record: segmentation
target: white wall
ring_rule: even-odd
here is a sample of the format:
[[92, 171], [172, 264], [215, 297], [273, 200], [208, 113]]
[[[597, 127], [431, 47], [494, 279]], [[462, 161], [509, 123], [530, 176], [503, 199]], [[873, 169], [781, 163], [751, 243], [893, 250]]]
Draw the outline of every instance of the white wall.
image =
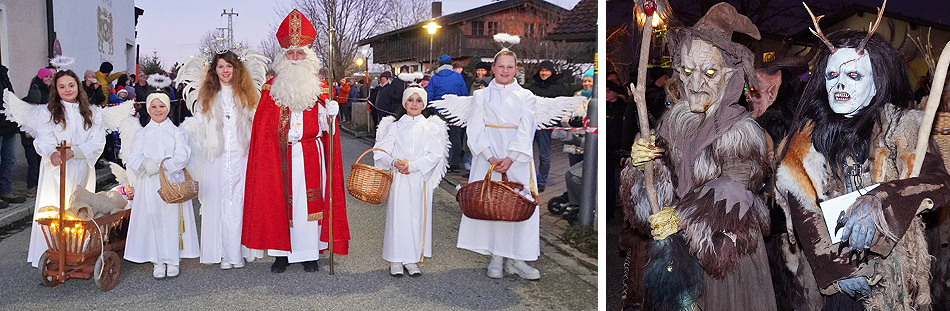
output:
[[[86, 69], [98, 70], [101, 62], [108, 61], [114, 65], [113, 73], [128, 70], [134, 70], [135, 53], [134, 0], [54, 0], [54, 28], [62, 47], [63, 55], [76, 58], [76, 62], [72, 69], [81, 77]], [[127, 48], [130, 44], [134, 48]], [[111, 30], [109, 23], [111, 17]]]
[[2, 58], [2, 64], [10, 69], [9, 73], [15, 92], [22, 97], [26, 95], [31, 80], [40, 68], [44, 67], [48, 64], [47, 53], [47, 40], [46, 7], [45, 0], [0, 0], [0, 58]]

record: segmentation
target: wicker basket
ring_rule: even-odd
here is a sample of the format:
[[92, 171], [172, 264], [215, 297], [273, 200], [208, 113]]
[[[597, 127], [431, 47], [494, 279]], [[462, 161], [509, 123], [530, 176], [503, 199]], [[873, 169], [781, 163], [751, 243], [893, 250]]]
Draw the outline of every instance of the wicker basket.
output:
[[185, 181], [174, 183], [169, 182], [164, 171], [164, 163], [168, 158], [162, 160], [159, 173], [161, 185], [158, 191], [161, 198], [168, 203], [182, 203], [190, 200], [196, 197], [198, 192], [198, 182], [193, 180], [187, 169], [184, 169]]
[[524, 189], [524, 184], [508, 181], [507, 174], [502, 172], [502, 182], [491, 181], [491, 174], [494, 169], [493, 164], [488, 171], [484, 180], [469, 183], [463, 186], [458, 190], [456, 198], [464, 215], [470, 218], [483, 220], [500, 221], [511, 221], [516, 222], [526, 220], [532, 216], [538, 204], [539, 198], [532, 190], [533, 202], [515, 191]]
[[351, 167], [350, 174], [346, 183], [348, 192], [354, 197], [362, 201], [374, 204], [379, 204], [387, 199], [392, 184], [393, 178], [392, 173], [369, 165], [359, 163], [363, 156], [372, 151], [379, 151], [386, 152], [384, 149], [373, 148], [364, 152]]
[[938, 112], [935, 118], [931, 136], [938, 147], [948, 171], [950, 171], [950, 112]]

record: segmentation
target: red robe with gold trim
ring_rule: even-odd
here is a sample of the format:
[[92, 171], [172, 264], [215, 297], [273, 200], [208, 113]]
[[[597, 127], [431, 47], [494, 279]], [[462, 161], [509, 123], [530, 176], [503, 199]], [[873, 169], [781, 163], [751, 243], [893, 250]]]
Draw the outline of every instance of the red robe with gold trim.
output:
[[[272, 80], [265, 84], [254, 119], [248, 157], [242, 244], [249, 248], [291, 251], [288, 195], [290, 192], [290, 146], [286, 142], [289, 128], [290, 110], [277, 105], [268, 92]], [[332, 183], [333, 199], [334, 253], [344, 255], [348, 253], [349, 232], [346, 211], [342, 162], [338, 128], [333, 136], [333, 178]], [[326, 133], [319, 138], [319, 120], [317, 105], [325, 105], [320, 101], [311, 109], [303, 112], [304, 132], [301, 140], [306, 166], [320, 168], [318, 164], [310, 165], [309, 161], [319, 161], [317, 143], [322, 144], [323, 150], [329, 152], [329, 142]], [[321, 184], [323, 172], [318, 169], [310, 169], [306, 171], [308, 214], [312, 216], [318, 214], [322, 217], [321, 224], [320, 241], [329, 242], [329, 227], [325, 221], [330, 217], [325, 209], [329, 202], [329, 197], [322, 197]], [[320, 99], [328, 101], [328, 94], [322, 94]], [[285, 164], [288, 170], [284, 171]]]

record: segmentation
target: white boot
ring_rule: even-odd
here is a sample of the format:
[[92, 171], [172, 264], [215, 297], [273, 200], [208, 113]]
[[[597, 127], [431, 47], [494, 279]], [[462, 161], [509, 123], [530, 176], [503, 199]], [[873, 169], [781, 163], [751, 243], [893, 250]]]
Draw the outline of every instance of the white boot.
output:
[[154, 264], [153, 265], [153, 277], [156, 279], [164, 279], [166, 276], [166, 265], [164, 264], [160, 264], [156, 263]]
[[169, 265], [171, 264], [167, 265], [167, 276], [170, 277], [175, 277], [179, 275], [179, 266], [177, 265]]
[[239, 268], [243, 268], [245, 266], [245, 262], [243, 258], [242, 258], [240, 262], [235, 264], [232, 264], [232, 267], [236, 269]]
[[403, 267], [402, 263], [394, 262], [392, 262], [390, 268], [390, 274], [395, 277], [400, 277], [404, 275]]
[[487, 274], [489, 278], [496, 278], [494, 279], [502, 278], [503, 276], [502, 268], [504, 260], [504, 257], [496, 255], [492, 255], [492, 259], [488, 266], [487, 270], [488, 270]]
[[413, 277], [421, 275], [421, 271], [415, 263], [408, 263], [404, 265], [404, 266], [408, 272], [409, 276], [413, 276]]
[[517, 260], [509, 259], [504, 266], [506, 272], [516, 274], [520, 276], [521, 278], [531, 280], [536, 280], [540, 279], [540, 272], [536, 269], [532, 267], [527, 264], [522, 260]]

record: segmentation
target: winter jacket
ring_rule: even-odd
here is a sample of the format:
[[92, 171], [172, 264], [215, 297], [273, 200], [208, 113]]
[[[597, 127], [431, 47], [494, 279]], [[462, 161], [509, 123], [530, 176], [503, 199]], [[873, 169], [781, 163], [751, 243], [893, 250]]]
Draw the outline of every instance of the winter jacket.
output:
[[350, 91], [350, 85], [348, 84], [343, 84], [340, 88], [339, 86], [335, 99], [337, 102], [342, 104], [347, 103], [347, 99]]
[[426, 88], [428, 95], [427, 101], [430, 102], [443, 99], [443, 95], [451, 94], [459, 96], [468, 96], [469, 94], [467, 86], [461, 74], [458, 73], [453, 70], [451, 65], [443, 65], [437, 69], [436, 73], [431, 78]]
[[[390, 115], [395, 115], [398, 106], [402, 106], [397, 104], [398, 101], [393, 99], [393, 95], [396, 91], [396, 87], [392, 83], [388, 83], [383, 86], [377, 87], [378, 91], [377, 92], [375, 105], [379, 111], [379, 117]], [[399, 90], [400, 96], [400, 100], [402, 90]]]
[[560, 74], [552, 74], [548, 79], [542, 80], [537, 72], [534, 77], [534, 83], [528, 88], [534, 95], [542, 97], [550, 98], [562, 96], [570, 96], [570, 93], [561, 81], [562, 75]]

